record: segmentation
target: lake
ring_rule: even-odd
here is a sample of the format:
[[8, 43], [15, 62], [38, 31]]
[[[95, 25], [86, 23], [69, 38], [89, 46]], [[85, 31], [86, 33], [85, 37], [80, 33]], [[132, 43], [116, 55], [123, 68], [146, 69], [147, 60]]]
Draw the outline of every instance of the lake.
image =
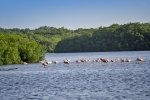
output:
[[[98, 52], [76, 53], [47, 53], [45, 57], [47, 61], [59, 61], [59, 64], [55, 65], [56, 64], [51, 64], [44, 68], [40, 63], [29, 64], [25, 65], [18, 64], [12, 65], [5, 65], [0, 67], [0, 100], [58, 100], [150, 100], [150, 51], [124, 51], [120, 52]], [[131, 62], [124, 62], [126, 63], [117, 62], [104, 64], [100, 62], [96, 63], [89, 62], [87, 63], [81, 63], [77, 64], [74, 62], [78, 59], [86, 59], [93, 60], [102, 57], [109, 59], [114, 59], [119, 58], [126, 59], [126, 58], [131, 60]], [[146, 61], [138, 65], [135, 61], [138, 56], [142, 58]], [[63, 60], [67, 58], [72, 62], [68, 65], [63, 64]], [[8, 70], [13, 68], [15, 70]]]

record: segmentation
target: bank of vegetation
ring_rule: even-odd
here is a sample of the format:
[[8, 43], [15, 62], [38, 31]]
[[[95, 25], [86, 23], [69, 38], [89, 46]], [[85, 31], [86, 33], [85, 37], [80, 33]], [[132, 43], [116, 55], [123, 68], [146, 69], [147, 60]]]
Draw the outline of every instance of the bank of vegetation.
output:
[[94, 52], [115, 51], [129, 51], [146, 50], [150, 50], [150, 23], [130, 23], [122, 25], [114, 24], [113, 24], [108, 27], [102, 27], [86, 29], [80, 28], [75, 30], [71, 30], [63, 27], [59, 28], [44, 26], [38, 28], [33, 30], [27, 29], [29, 28], [23, 29], [14, 28], [12, 29], [8, 29], [0, 28], [0, 65], [7, 64], [11, 64], [20, 63], [21, 61], [25, 61], [30, 63], [37, 62], [43, 59], [46, 52], [53, 53], [53, 52], [57, 53], [78, 52]]

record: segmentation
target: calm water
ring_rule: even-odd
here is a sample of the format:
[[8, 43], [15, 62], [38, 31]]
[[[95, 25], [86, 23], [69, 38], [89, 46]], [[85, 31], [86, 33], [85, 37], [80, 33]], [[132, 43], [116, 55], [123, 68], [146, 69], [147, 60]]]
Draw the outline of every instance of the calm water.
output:
[[[45, 58], [49, 61], [56, 60], [60, 62], [57, 66], [52, 64], [45, 68], [39, 63], [33, 64], [23, 65], [19, 64], [15, 65], [6, 65], [0, 67], [0, 100], [31, 100], [29, 99], [36, 100], [150, 100], [150, 51], [134, 51], [130, 52], [107, 52], [85, 53], [61, 53], [47, 54]], [[101, 62], [94, 64], [91, 62], [85, 64], [81, 63], [76, 65], [75, 60], [84, 58], [88, 59], [93, 60], [97, 58], [101, 58], [102, 57], [110, 59], [114, 59], [118, 57], [123, 59], [127, 58], [133, 61], [129, 63], [121, 63], [117, 62], [113, 63], [109, 63], [105, 65], [102, 65]], [[142, 58], [146, 61], [141, 64], [136, 64], [135, 61], [138, 56]], [[64, 65], [62, 61], [67, 58], [71, 60], [70, 65]], [[16, 70], [7, 70], [11, 68], [17, 68]]]

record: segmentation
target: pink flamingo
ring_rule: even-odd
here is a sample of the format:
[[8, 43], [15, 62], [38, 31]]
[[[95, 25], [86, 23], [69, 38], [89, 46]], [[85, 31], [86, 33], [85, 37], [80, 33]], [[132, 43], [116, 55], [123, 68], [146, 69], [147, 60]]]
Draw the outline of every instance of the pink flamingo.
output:
[[70, 60], [66, 58], [64, 61], [65, 64], [69, 64], [70, 62]]
[[23, 65], [29, 64], [26, 62], [22, 62]]
[[139, 57], [136, 59], [136, 63], [139, 63], [137, 64], [144, 62], [144, 59], [143, 59]]

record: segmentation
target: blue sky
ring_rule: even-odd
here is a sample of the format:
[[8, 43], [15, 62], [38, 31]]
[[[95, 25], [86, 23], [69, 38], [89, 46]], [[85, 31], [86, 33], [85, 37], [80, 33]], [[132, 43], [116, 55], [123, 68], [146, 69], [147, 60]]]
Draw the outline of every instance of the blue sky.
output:
[[3, 28], [18, 28], [23, 29], [27, 28], [34, 29], [44, 26], [57, 27], [55, 28], [64, 27], [69, 29], [88, 28], [97, 28], [101, 26], [106, 26], [106, 27], [116, 23], [119, 24], [125, 24], [131, 22], [139, 22], [143, 23], [150, 22], [150, 0], [0, 0], [0, 27]]

